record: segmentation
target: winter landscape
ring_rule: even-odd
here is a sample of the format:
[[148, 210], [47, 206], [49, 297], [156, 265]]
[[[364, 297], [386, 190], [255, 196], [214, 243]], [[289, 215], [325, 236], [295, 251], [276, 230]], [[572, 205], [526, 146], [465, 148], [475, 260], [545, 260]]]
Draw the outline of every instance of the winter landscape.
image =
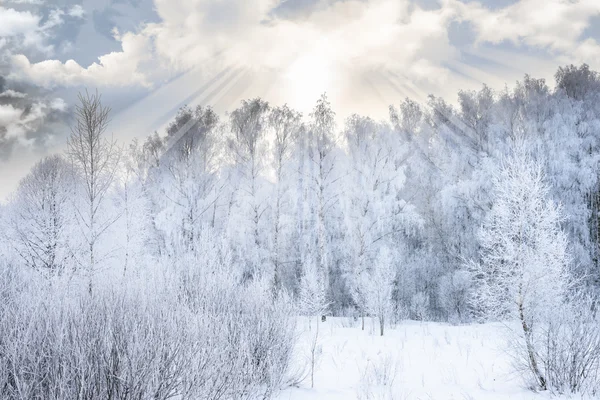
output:
[[[539, 0], [465, 2], [457, 0], [292, 1], [122, 0], [100, 7], [97, 1], [10, 0], [0, 5], [0, 232], [0, 399], [289, 400], [324, 399], [391, 400], [600, 399], [600, 72], [600, 6], [593, 0]], [[82, 68], [81, 62], [95, 45], [98, 61]], [[511, 51], [515, 61], [511, 67], [502, 58]]]

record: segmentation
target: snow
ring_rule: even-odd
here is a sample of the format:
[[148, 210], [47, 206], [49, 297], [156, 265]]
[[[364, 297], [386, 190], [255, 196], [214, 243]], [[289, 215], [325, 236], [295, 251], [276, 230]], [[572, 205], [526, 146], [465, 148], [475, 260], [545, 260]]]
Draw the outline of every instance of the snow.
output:
[[[562, 399], [582, 399], [582, 397], [554, 396], [549, 393], [535, 393], [525, 387], [521, 378], [512, 371], [510, 356], [504, 352], [506, 326], [496, 323], [455, 326], [443, 323], [406, 321], [386, 331], [385, 336], [380, 337], [376, 320], [368, 319], [365, 323], [365, 331], [361, 330], [360, 321], [354, 321], [350, 318], [329, 318], [323, 323], [319, 322], [319, 345], [322, 351], [315, 372], [314, 388], [310, 388], [310, 375], [297, 386], [286, 389], [277, 396], [277, 400], [337, 399], [442, 400], [493, 400], [497, 399], [536, 400], [553, 398]], [[314, 337], [316, 319], [312, 318], [310, 331], [306, 319], [299, 323], [300, 340], [297, 362], [298, 368], [307, 365], [310, 343]]]

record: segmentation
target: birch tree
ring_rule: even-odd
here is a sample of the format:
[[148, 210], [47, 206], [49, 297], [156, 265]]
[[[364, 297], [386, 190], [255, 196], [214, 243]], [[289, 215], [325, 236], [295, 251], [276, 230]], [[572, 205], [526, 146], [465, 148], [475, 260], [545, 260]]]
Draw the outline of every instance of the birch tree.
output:
[[92, 276], [96, 270], [98, 264], [108, 253], [99, 254], [98, 244], [100, 240], [112, 224], [117, 220], [118, 216], [108, 215], [102, 212], [102, 207], [108, 196], [117, 172], [121, 150], [114, 139], [107, 137], [106, 132], [110, 120], [109, 116], [111, 109], [102, 104], [99, 92], [92, 94], [87, 92], [79, 94], [79, 103], [75, 108], [75, 123], [71, 130], [71, 134], [67, 141], [69, 155], [82, 187], [82, 202], [76, 202], [76, 214], [80, 229], [87, 247], [87, 261], [82, 262], [89, 275], [89, 292], [92, 293]]
[[518, 149], [514, 156], [504, 163], [495, 179], [495, 196], [492, 208], [481, 229], [479, 237], [482, 250], [481, 263], [472, 263], [470, 267], [476, 287], [472, 300], [475, 310], [479, 310], [484, 317], [506, 320], [514, 318], [519, 321], [525, 344], [523, 357], [535, 379], [537, 387], [543, 390], [547, 389], [547, 379], [540, 363], [536, 339], [538, 325], [548, 321], [564, 300], [568, 290], [570, 278], [567, 270], [570, 260], [567, 251], [567, 238], [560, 226], [562, 216], [560, 207], [548, 199], [549, 188], [540, 165], [523, 150]]

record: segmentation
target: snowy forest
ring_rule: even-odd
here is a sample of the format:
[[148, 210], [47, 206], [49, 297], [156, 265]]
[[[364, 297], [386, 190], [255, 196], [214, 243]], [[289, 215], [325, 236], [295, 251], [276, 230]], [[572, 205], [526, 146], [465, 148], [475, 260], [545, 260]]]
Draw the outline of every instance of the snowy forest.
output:
[[[448, 327], [498, 323], [511, 327], [506, 349], [528, 392], [577, 393], [594, 396], [600, 393], [600, 315], [596, 314], [600, 291], [600, 75], [586, 65], [558, 67], [553, 85], [528, 75], [510, 87], [459, 92], [455, 102], [430, 95], [425, 103], [406, 98], [389, 107], [389, 120], [379, 121], [355, 113], [341, 121], [324, 93], [307, 115], [257, 98], [242, 101], [237, 108], [220, 116], [208, 104], [184, 106], [165, 129], [123, 147], [111, 134], [111, 113], [97, 91], [82, 92], [75, 108], [66, 152], [40, 159], [0, 210], [0, 397], [10, 399], [250, 399], [276, 397], [283, 388], [317, 383], [323, 345], [318, 339], [331, 321], [348, 321], [358, 332], [372, 328], [370, 336], [385, 337], [408, 321], [435, 322]], [[364, 389], [357, 398], [409, 398], [376, 396]], [[298, 348], [307, 346], [309, 356], [298, 360]], [[303, 341], [297, 332], [302, 328], [311, 340]], [[384, 386], [390, 382], [374, 379], [369, 384]]]

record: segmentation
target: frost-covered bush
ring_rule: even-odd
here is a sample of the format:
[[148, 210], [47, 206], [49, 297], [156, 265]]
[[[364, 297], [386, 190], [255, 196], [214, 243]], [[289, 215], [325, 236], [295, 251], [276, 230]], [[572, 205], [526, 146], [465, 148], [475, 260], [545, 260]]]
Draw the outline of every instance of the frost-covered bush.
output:
[[401, 371], [399, 361], [389, 354], [378, 354], [372, 358], [367, 358], [367, 365], [360, 371], [360, 379], [356, 389], [356, 396], [358, 400], [393, 400], [401, 397], [401, 391], [396, 381]]
[[[200, 280], [201, 274], [184, 276], [184, 270], [172, 265], [170, 271], [161, 271], [124, 282], [101, 280], [94, 283], [95, 291], [90, 294], [85, 285], [72, 285], [78, 281], [61, 276], [49, 281], [26, 269], [3, 266], [0, 276], [0, 295], [3, 301], [0, 307], [0, 397], [6, 399], [164, 399], [178, 397], [192, 399], [267, 398], [286, 383], [295, 340], [293, 319], [289, 318], [287, 302], [283, 301], [273, 304], [265, 284], [258, 283], [242, 286], [224, 276], [224, 270], [211, 270], [212, 279]], [[206, 270], [200, 260], [188, 269]]]
[[597, 312], [598, 303], [586, 295], [581, 295], [573, 299], [555, 314], [555, 318], [546, 326], [542, 327], [540, 351], [540, 356], [549, 386], [552, 390], [559, 392], [577, 392], [593, 396], [600, 395], [600, 316]]
[[[597, 303], [585, 295], [577, 298], [572, 298], [556, 310], [553, 317], [550, 321], [539, 324], [530, 336], [531, 346], [536, 350], [535, 356], [538, 361], [539, 374], [544, 377], [547, 389], [555, 393], [579, 393], [585, 396], [597, 396], [600, 392], [600, 317], [597, 313]], [[523, 377], [527, 385], [534, 390], [539, 389], [539, 378], [531, 369], [528, 358], [523, 356], [528, 352], [526, 339], [520, 329], [515, 329], [509, 336], [509, 352], [513, 361], [513, 366]]]

